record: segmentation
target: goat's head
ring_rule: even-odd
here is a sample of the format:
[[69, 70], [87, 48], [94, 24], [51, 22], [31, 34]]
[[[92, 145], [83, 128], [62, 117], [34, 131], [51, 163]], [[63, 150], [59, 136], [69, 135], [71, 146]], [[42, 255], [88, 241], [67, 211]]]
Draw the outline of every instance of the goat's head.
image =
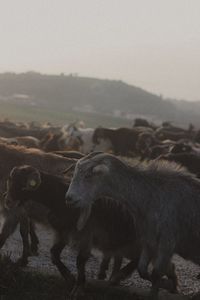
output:
[[100, 127], [99, 127], [95, 129], [93, 135], [92, 140], [94, 144], [99, 144], [101, 139], [104, 139], [105, 138], [104, 133], [104, 128]]
[[179, 143], [174, 144], [171, 148], [170, 146], [169, 152], [174, 154], [181, 153], [191, 153], [193, 151], [192, 146], [188, 144], [183, 142], [183, 143], [181, 142]]
[[11, 171], [9, 177], [7, 181], [7, 190], [5, 194], [5, 205], [7, 208], [11, 208], [19, 205], [24, 203], [29, 200], [30, 194], [32, 192], [36, 191], [39, 187], [41, 183], [41, 180], [40, 173], [36, 168], [29, 166], [21, 166], [17, 167], [14, 167]]
[[109, 159], [112, 161], [112, 156], [101, 152], [93, 152], [78, 161], [76, 165], [74, 175], [72, 179], [71, 183], [65, 197], [67, 205], [73, 206], [81, 209], [81, 214], [77, 226], [78, 230], [80, 230], [84, 227], [86, 222], [90, 215], [92, 205], [94, 201], [104, 196], [109, 196], [109, 190], [112, 186], [111, 163]]
[[76, 165], [74, 174], [66, 196], [66, 203], [82, 209], [87, 207], [91, 207], [94, 201], [102, 197], [113, 197], [113, 190], [115, 190], [117, 182], [114, 174], [117, 174], [118, 164], [124, 164], [118, 159], [112, 155], [100, 152], [90, 154], [82, 159], [80, 159]]
[[63, 136], [60, 138], [60, 142], [65, 145], [65, 147], [69, 148], [70, 149], [74, 149], [79, 150], [80, 146], [83, 144], [82, 137], [82, 133], [80, 129], [75, 126], [70, 126]]

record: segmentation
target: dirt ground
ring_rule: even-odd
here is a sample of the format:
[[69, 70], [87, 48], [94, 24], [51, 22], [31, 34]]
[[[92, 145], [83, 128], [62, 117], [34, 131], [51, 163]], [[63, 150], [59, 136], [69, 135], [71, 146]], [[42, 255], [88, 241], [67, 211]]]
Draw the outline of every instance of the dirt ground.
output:
[[[53, 233], [48, 229], [37, 225], [37, 233], [40, 241], [39, 252], [39, 256], [29, 258], [29, 262], [27, 270], [36, 270], [58, 274], [57, 270], [51, 263], [49, 250], [52, 244], [53, 240]], [[195, 294], [200, 291], [200, 280], [197, 280], [196, 277], [200, 272], [200, 268], [190, 262], [184, 260], [177, 256], [174, 256], [174, 261], [176, 265], [177, 273], [179, 280], [179, 288], [182, 293], [189, 295]], [[11, 254], [11, 259], [16, 260], [21, 255], [22, 247], [21, 239], [19, 233], [18, 228], [15, 233], [6, 241], [6, 243], [2, 249], [3, 253], [7, 253]], [[95, 278], [97, 273], [101, 256], [94, 253], [89, 261], [87, 265], [87, 274], [88, 278]], [[66, 247], [63, 252], [62, 256], [62, 260], [66, 263], [69, 268], [74, 274], [76, 273], [75, 262], [76, 254], [73, 250]], [[131, 278], [123, 282], [123, 284], [129, 286], [133, 284], [140, 288], [149, 286], [148, 282], [141, 279], [136, 271]]]

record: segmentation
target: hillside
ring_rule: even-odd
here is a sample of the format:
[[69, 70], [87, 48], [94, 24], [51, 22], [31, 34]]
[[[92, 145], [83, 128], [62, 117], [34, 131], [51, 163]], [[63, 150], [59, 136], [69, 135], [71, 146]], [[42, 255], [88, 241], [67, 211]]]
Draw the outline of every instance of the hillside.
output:
[[25, 113], [38, 119], [39, 115], [44, 113], [46, 119], [52, 120], [52, 119], [63, 122], [68, 117], [69, 119], [78, 118], [86, 118], [93, 119], [91, 125], [97, 125], [106, 118], [113, 120], [112, 124], [117, 123], [126, 125], [132, 121], [134, 117], [140, 116], [144, 116], [155, 121], [168, 120], [186, 125], [191, 121], [196, 125], [200, 125], [199, 115], [200, 111], [200, 107], [199, 103], [184, 102], [175, 100], [165, 99], [157, 95], [148, 92], [140, 88], [129, 85], [121, 81], [102, 80], [93, 78], [86, 78], [69, 75], [67, 76], [63, 74], [57, 75], [45, 75], [33, 72], [19, 74], [11, 73], [0, 74], [0, 93], [1, 115], [10, 117], [23, 118], [27, 119]]

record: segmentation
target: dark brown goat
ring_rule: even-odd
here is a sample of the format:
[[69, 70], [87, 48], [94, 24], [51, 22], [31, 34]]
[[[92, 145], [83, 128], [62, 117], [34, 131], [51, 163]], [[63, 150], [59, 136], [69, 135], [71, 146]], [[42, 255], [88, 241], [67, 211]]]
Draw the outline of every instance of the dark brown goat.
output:
[[39, 139], [36, 138], [31, 136], [21, 136], [23, 137], [18, 137], [6, 138], [0, 137], [0, 143], [4, 143], [8, 145], [13, 145], [24, 146], [28, 148], [40, 148], [40, 143]]
[[166, 127], [156, 129], [155, 134], [156, 138], [160, 140], [161, 141], [167, 140], [169, 139], [173, 141], [177, 141], [181, 139], [188, 139], [192, 140], [193, 139], [193, 135], [189, 131], [185, 130], [181, 129], [183, 130], [178, 131], [172, 128], [173, 129]]
[[150, 123], [145, 119], [141, 118], [136, 118], [134, 121], [133, 127], [142, 127], [140, 126], [145, 127], [150, 127]]
[[3, 137], [10, 138], [18, 136], [31, 136], [35, 137], [39, 139], [43, 138], [49, 131], [50, 130], [57, 133], [58, 127], [50, 127], [46, 128], [44, 127], [34, 128], [32, 129], [27, 126], [20, 126], [20, 124], [16, 124], [11, 122], [0, 122], [0, 136]]
[[172, 153], [167, 153], [169, 154], [159, 156], [158, 158], [159, 160], [163, 160], [172, 161], [180, 164], [185, 167], [192, 173], [196, 174], [197, 177], [200, 178], [200, 155], [192, 153], [178, 153], [176, 154]]
[[144, 159], [149, 157], [149, 153], [150, 153], [152, 147], [160, 143], [159, 142], [156, 138], [155, 139], [154, 133], [146, 131], [140, 133], [137, 140], [136, 145], [136, 147], [137, 151], [141, 158], [140, 161], [144, 160]]
[[60, 132], [58, 133], [48, 132], [43, 138], [40, 143], [41, 149], [42, 149], [47, 152], [54, 151], [64, 150], [60, 142], [61, 136], [62, 138], [62, 133]]
[[136, 144], [138, 136], [139, 135], [141, 131], [139, 129], [135, 128], [124, 128], [112, 129], [99, 127], [95, 129], [93, 136], [93, 142], [94, 144], [98, 144], [100, 139], [106, 139], [110, 140], [111, 144], [112, 144], [114, 153], [118, 155], [129, 155], [135, 152], [136, 150]]
[[[20, 222], [20, 231], [22, 236], [23, 244], [23, 248], [22, 263], [25, 264], [27, 263], [27, 258], [29, 254], [28, 229], [29, 225], [28, 226], [29, 221], [28, 220], [26, 211], [22, 208], [17, 208], [8, 211], [4, 205], [4, 198], [3, 196], [6, 189], [6, 182], [11, 170], [14, 166], [18, 166], [24, 164], [29, 164], [36, 167], [40, 170], [44, 170], [53, 174], [60, 174], [73, 164], [74, 164], [74, 160], [65, 158], [54, 154], [48, 154], [41, 151], [37, 149], [27, 149], [23, 147], [16, 146], [9, 146], [4, 144], [0, 144], [0, 196], [1, 210], [5, 218], [5, 220], [0, 236], [0, 248], [3, 246], [6, 240], [15, 229], [18, 223]], [[38, 218], [39, 217], [43, 220], [46, 213], [46, 209], [38, 206], [33, 210]], [[33, 230], [31, 230], [32, 243], [31, 248], [34, 252], [37, 250], [37, 245], [38, 241], [35, 235]]]

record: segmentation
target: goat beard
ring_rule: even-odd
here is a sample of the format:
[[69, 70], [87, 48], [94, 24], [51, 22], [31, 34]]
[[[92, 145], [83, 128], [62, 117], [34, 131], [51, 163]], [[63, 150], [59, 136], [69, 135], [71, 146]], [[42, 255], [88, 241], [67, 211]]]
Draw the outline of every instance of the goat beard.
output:
[[89, 206], [81, 210], [79, 218], [77, 224], [77, 230], [80, 231], [84, 228], [89, 217], [91, 212], [91, 205], [89, 205]]

